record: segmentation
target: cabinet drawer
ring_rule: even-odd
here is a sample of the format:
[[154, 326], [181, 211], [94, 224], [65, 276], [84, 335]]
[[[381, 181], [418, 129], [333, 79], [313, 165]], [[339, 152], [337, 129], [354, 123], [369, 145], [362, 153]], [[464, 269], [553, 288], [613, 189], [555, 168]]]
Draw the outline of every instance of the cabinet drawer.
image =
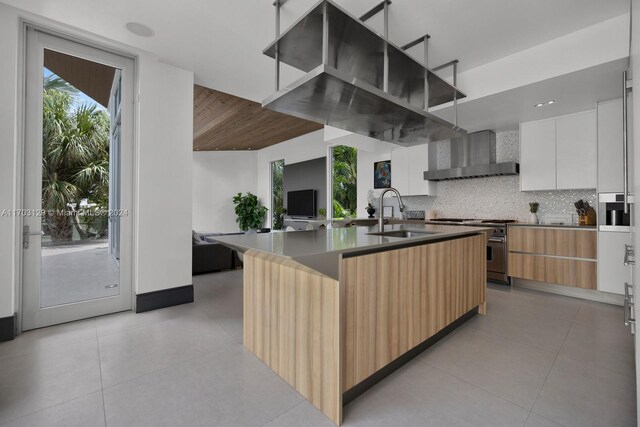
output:
[[545, 254], [552, 255], [590, 259], [597, 259], [597, 234], [595, 230], [577, 230], [555, 229], [545, 229]]
[[545, 257], [541, 256], [515, 253], [509, 253], [508, 258], [508, 276], [544, 282], [545, 280]]
[[541, 254], [545, 253], [545, 230], [540, 228], [532, 227], [509, 227], [508, 232], [508, 250], [517, 252]]
[[554, 228], [520, 227], [509, 227], [509, 251], [536, 254], [591, 259], [597, 259], [597, 236], [595, 230], [585, 230]]
[[559, 258], [536, 255], [511, 253], [509, 255], [509, 275], [514, 277], [581, 288], [586, 289], [596, 289], [597, 265], [596, 261], [589, 261], [574, 259]]

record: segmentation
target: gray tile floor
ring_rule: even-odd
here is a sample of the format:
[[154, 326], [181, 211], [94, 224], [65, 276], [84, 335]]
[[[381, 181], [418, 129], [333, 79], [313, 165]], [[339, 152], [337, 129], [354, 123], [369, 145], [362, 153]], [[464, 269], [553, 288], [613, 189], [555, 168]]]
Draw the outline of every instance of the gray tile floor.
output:
[[[194, 277], [196, 303], [141, 314], [123, 313], [27, 332], [11, 342], [0, 343], [0, 426], [332, 426], [329, 421], [241, 345], [242, 271], [234, 271]], [[632, 337], [621, 323], [622, 308], [534, 292], [490, 286], [488, 316], [477, 316], [345, 408], [345, 426], [635, 426], [635, 378]]]

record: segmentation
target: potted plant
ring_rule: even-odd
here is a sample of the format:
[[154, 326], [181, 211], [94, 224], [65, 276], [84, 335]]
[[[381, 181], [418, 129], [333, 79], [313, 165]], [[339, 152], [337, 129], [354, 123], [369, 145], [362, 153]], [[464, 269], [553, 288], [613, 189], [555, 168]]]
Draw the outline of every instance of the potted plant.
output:
[[322, 220], [326, 219], [326, 209], [322, 208], [318, 209], [318, 215], [320, 220]]
[[268, 210], [266, 207], [260, 205], [257, 196], [249, 192], [244, 196], [240, 193], [233, 197], [233, 202], [235, 206], [236, 221], [242, 231], [255, 230], [261, 228]]
[[369, 218], [373, 218], [376, 211], [375, 206], [374, 208], [373, 202], [375, 198], [375, 194], [374, 194], [373, 190], [369, 190], [367, 196], [368, 206], [367, 204], [366, 210], [369, 215]]
[[530, 202], [529, 205], [530, 213], [529, 222], [533, 224], [538, 224], [538, 220], [537, 213], [539, 207], [539, 203], [537, 202]]
[[369, 218], [374, 218], [374, 213], [375, 215], [376, 210], [372, 203], [370, 201], [367, 206], [366, 210], [369, 215]]

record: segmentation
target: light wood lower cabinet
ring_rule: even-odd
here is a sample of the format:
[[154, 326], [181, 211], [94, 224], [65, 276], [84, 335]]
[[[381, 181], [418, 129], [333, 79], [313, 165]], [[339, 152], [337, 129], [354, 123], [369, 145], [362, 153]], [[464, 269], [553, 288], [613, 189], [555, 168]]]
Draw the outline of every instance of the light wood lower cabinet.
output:
[[340, 311], [339, 282], [301, 265], [284, 258], [248, 251], [244, 257], [243, 320], [243, 344], [252, 352], [334, 422], [340, 425], [342, 418], [342, 392], [340, 384], [340, 340], [339, 329]]
[[485, 300], [486, 267], [485, 263], [486, 239], [483, 235], [344, 259], [341, 282], [345, 290], [345, 344], [343, 382], [344, 390], [348, 390], [411, 349], [429, 338], [475, 307], [480, 306]]
[[578, 229], [546, 228], [526, 226], [522, 227], [513, 226], [509, 228], [508, 241], [509, 251], [538, 254], [580, 258], [593, 259], [597, 259], [597, 234], [595, 229], [582, 230]]
[[597, 289], [597, 262], [593, 261], [550, 257], [529, 254], [509, 253], [509, 275], [514, 277], [569, 286], [586, 289]]
[[342, 423], [343, 394], [439, 332], [478, 306], [480, 313], [486, 313], [486, 234], [482, 234], [439, 242], [340, 259], [340, 278], [336, 280], [286, 258], [248, 250], [244, 255], [243, 324], [243, 344], [337, 425]]
[[595, 230], [534, 227], [524, 227], [510, 226], [508, 232], [508, 247], [509, 251], [508, 260], [508, 273], [510, 277], [520, 278], [563, 285], [586, 289], [597, 289], [597, 235]]

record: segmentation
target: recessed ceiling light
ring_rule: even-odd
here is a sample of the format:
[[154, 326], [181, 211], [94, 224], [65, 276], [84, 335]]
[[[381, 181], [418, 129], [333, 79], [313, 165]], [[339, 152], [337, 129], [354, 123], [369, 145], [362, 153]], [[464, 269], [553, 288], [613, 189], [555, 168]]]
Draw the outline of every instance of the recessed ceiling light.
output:
[[558, 101], [552, 100], [547, 101], [542, 103], [535, 104], [534, 107], [538, 108], [539, 107], [543, 107], [543, 106], [555, 104]]
[[146, 25], [141, 23], [135, 22], [129, 22], [124, 26], [131, 32], [136, 35], [143, 37], [152, 37], [155, 33], [153, 29]]

